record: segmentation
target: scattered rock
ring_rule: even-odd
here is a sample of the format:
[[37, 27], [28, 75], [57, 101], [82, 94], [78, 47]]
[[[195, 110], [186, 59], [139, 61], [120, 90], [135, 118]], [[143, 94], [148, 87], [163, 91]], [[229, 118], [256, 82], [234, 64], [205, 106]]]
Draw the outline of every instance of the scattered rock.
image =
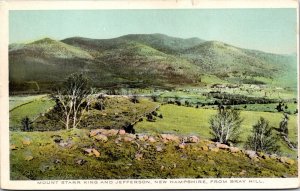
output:
[[131, 137], [124, 137], [123, 141], [124, 139], [124, 142], [131, 142], [135, 139]]
[[117, 144], [121, 144], [119, 143], [123, 140], [121, 139], [123, 138], [119, 137], [115, 139], [115, 143]]
[[22, 142], [23, 145], [30, 145], [31, 143], [30, 139], [29, 138], [25, 138]]
[[95, 138], [95, 139], [99, 141], [106, 142], [108, 141], [108, 137], [104, 135], [100, 134], [97, 135], [93, 137]]
[[60, 159], [56, 159], [52, 162], [55, 164], [58, 164], [62, 162]]
[[245, 153], [249, 158], [254, 160], [257, 159], [258, 155], [257, 157], [256, 151], [250, 150], [245, 150]]
[[23, 158], [27, 161], [31, 161], [33, 158], [33, 156], [29, 155], [28, 155]]
[[279, 161], [280, 159], [280, 162], [285, 163], [291, 165], [292, 165], [296, 162], [295, 161], [286, 157], [280, 157]]
[[147, 141], [149, 137], [146, 135], [137, 135], [137, 139], [141, 141]]
[[136, 135], [134, 134], [126, 134], [126, 138], [127, 137], [134, 139], [136, 138]]
[[273, 159], [278, 159], [278, 156], [276, 154], [272, 154], [271, 156], [270, 154], [270, 158]]
[[93, 137], [102, 132], [101, 131], [100, 129], [93, 129], [95, 130], [91, 130], [89, 135], [91, 136], [89, 137]]
[[79, 165], [84, 165], [87, 161], [83, 159], [79, 159], [74, 162]]
[[186, 144], [182, 143], [178, 145], [178, 148], [183, 149], [185, 148]]
[[199, 142], [199, 138], [196, 136], [192, 136], [188, 137], [188, 142], [191, 143], [198, 143]]
[[265, 159], [269, 159], [270, 157], [271, 156], [267, 154], [262, 152], [258, 152], [257, 155], [262, 158]]
[[96, 157], [100, 157], [100, 152], [93, 148], [92, 151], [92, 152]]
[[113, 136], [117, 135], [119, 131], [115, 129], [109, 129], [111, 130], [102, 131], [101, 134], [108, 136]]
[[164, 143], [166, 143], [170, 141], [175, 142], [180, 142], [180, 138], [178, 136], [170, 134], [161, 134], [161, 138]]
[[10, 149], [13, 150], [17, 150], [17, 149], [16, 145], [12, 144], [11, 146], [10, 144]]
[[92, 156], [93, 155], [92, 150], [93, 149], [87, 148], [89, 149], [84, 149], [84, 153], [88, 155], [88, 156]]
[[150, 136], [148, 139], [149, 142], [151, 143], [155, 143], [157, 141], [153, 138], [155, 137]]
[[119, 135], [125, 135], [126, 133], [126, 131], [122, 129], [121, 128], [118, 132]]
[[232, 153], [236, 153], [240, 151], [240, 149], [236, 147], [229, 147], [230, 152]]
[[160, 152], [164, 149], [160, 146], [156, 146], [156, 151], [158, 152]]
[[246, 170], [242, 170], [239, 174], [240, 175], [245, 175], [247, 171]]
[[203, 146], [201, 146], [201, 150], [206, 151], [208, 151], [209, 148], [205, 145]]
[[221, 149], [229, 149], [229, 146], [225, 144], [220, 143], [216, 143], [216, 147], [217, 147]]
[[143, 156], [143, 154], [139, 153], [138, 152], [135, 156], [135, 159], [138, 160], [142, 160]]

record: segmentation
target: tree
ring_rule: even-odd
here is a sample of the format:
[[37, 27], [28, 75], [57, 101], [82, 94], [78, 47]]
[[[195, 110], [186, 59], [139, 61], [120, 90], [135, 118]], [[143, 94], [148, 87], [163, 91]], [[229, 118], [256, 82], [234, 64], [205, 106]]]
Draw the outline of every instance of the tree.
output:
[[26, 117], [22, 118], [21, 122], [23, 129], [23, 131], [32, 131], [32, 123], [33, 123], [29, 118], [27, 115]]
[[229, 142], [236, 142], [239, 136], [240, 132], [240, 127], [243, 120], [240, 116], [240, 112], [238, 110], [221, 107], [219, 107], [218, 112], [217, 114], [211, 117], [209, 122], [210, 124], [211, 133], [216, 141], [221, 142], [219, 143], [229, 144]]
[[287, 136], [288, 134], [288, 119], [289, 119], [287, 114], [286, 113], [282, 114], [284, 115], [283, 120], [280, 122], [279, 127], [279, 131], [283, 133], [283, 134]]
[[265, 120], [262, 116], [254, 126], [253, 124], [252, 132], [253, 133], [249, 136], [245, 145], [246, 148], [256, 151], [265, 152], [269, 153], [272, 152], [277, 152], [279, 149], [279, 147], [277, 143], [279, 138], [272, 133], [273, 128], [269, 125], [269, 121]]
[[81, 74], [71, 74], [66, 80], [63, 84], [61, 88], [56, 91], [52, 96], [56, 103], [55, 111], [61, 114], [60, 117], [60, 121], [64, 124], [66, 129], [68, 129], [71, 127], [76, 128], [81, 120], [84, 110], [90, 105], [90, 101], [89, 97], [92, 93], [92, 91], [88, 84], [88, 79]]

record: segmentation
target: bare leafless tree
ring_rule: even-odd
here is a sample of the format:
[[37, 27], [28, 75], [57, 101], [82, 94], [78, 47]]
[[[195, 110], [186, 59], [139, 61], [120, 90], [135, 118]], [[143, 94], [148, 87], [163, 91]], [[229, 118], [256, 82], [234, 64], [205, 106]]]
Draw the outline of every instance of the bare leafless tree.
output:
[[93, 93], [92, 89], [88, 86], [88, 79], [81, 74], [71, 74], [63, 84], [63, 86], [56, 91], [52, 96], [56, 103], [57, 110], [61, 113], [60, 121], [63, 123], [66, 129], [72, 128], [76, 128], [80, 122], [82, 118], [83, 112], [87, 109], [90, 104], [92, 98], [91, 95]]
[[228, 109], [223, 107], [219, 107], [218, 113], [210, 118], [210, 123], [211, 133], [216, 141], [220, 142], [221, 143], [229, 144], [229, 142], [236, 142], [240, 134], [240, 130], [241, 124], [243, 120], [240, 116], [240, 112], [236, 110], [232, 109]]

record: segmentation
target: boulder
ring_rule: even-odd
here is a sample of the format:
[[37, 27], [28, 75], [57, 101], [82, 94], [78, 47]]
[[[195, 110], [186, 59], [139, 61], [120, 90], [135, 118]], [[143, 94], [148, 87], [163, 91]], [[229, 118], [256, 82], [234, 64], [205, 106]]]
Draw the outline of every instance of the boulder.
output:
[[132, 142], [134, 139], [135, 138], [129, 137], [125, 137], [123, 138], [124, 142]]
[[139, 153], [138, 152], [135, 156], [135, 159], [138, 160], [142, 160], [143, 156], [143, 154]]
[[216, 143], [216, 147], [217, 147], [221, 149], [229, 149], [229, 146], [225, 144], [220, 143]]
[[99, 141], [106, 142], [108, 141], [108, 137], [105, 135], [99, 134], [93, 137], [95, 138], [95, 139]]
[[149, 142], [151, 143], [155, 143], [157, 141], [153, 138], [155, 137], [150, 136], [148, 139]]
[[90, 134], [90, 138], [91, 137], [97, 136], [96, 135], [101, 133], [101, 130], [99, 129], [93, 129], [95, 130], [91, 130], [89, 136]]
[[12, 150], [17, 150], [17, 149], [16, 145], [12, 144], [10, 146], [11, 151]]
[[192, 136], [188, 137], [187, 141], [190, 143], [198, 143], [199, 142], [199, 138], [196, 136]]
[[236, 147], [229, 147], [230, 152], [232, 153], [236, 153], [240, 151], [240, 149]]
[[271, 156], [270, 154], [270, 158], [273, 159], [278, 159], [278, 156], [276, 154], [272, 154]]
[[119, 135], [125, 135], [126, 133], [127, 132], [123, 129], [120, 129], [118, 132]]
[[134, 134], [126, 134], [126, 138], [127, 137], [134, 139], [136, 138], [136, 135]]
[[92, 156], [93, 155], [92, 150], [93, 149], [87, 148], [89, 149], [84, 149], [84, 153], [88, 155], [88, 156]]
[[286, 157], [280, 157], [279, 161], [280, 159], [280, 162], [285, 163], [291, 165], [292, 165], [296, 162], [295, 161]]
[[107, 136], [114, 136], [118, 134], [118, 130], [114, 129], [111, 129], [103, 131], [100, 133]]
[[158, 152], [160, 152], [164, 149], [160, 146], [156, 146], [156, 151]]
[[206, 151], [208, 151], [209, 148], [205, 145], [203, 146], [201, 146], [201, 150]]
[[246, 150], [245, 153], [250, 159], [254, 159], [254, 160], [258, 158], [257, 153], [256, 155], [256, 151], [250, 150]]
[[100, 152], [93, 148], [92, 151], [92, 152], [96, 157], [100, 157]]
[[79, 165], [84, 165], [87, 161], [83, 159], [79, 159], [74, 162]]
[[182, 143], [178, 145], [179, 150], [180, 149], [184, 149], [186, 146], [186, 144]]
[[146, 135], [138, 135], [137, 138], [141, 141], [147, 141], [149, 137]]
[[31, 161], [33, 158], [33, 156], [29, 155], [28, 155], [23, 158], [27, 161]]
[[240, 175], [244, 175], [248, 172], [246, 170], [242, 170], [239, 174]]
[[170, 141], [175, 142], [180, 142], [180, 138], [178, 136], [170, 134], [161, 134], [161, 138], [164, 143], [166, 143]]

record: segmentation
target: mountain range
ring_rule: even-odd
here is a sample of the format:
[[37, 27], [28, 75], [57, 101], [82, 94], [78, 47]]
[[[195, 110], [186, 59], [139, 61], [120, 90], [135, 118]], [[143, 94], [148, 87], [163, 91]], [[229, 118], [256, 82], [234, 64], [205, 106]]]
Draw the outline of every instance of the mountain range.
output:
[[10, 91], [25, 91], [30, 88], [42, 90], [48, 90], [65, 79], [67, 75], [76, 72], [81, 72], [86, 74], [91, 80], [94, 86], [103, 88], [118, 87], [160, 87], [164, 88], [185, 85], [196, 85], [203, 84], [202, 77], [208, 75], [214, 76], [223, 80], [229, 83], [235, 83], [244, 79], [253, 79], [253, 83], [265, 83], [255, 79], [269, 79], [280, 82], [283, 79], [292, 79], [283, 84], [287, 86], [294, 86], [297, 82], [297, 67], [295, 55], [283, 55], [268, 53], [260, 51], [241, 48], [217, 41], [207, 41], [197, 38], [189, 38], [187, 39], [172, 37], [162, 34], [129, 34], [117, 38], [107, 39], [94, 39], [79, 37], [68, 38], [60, 41], [48, 38], [24, 44], [9, 44], [9, 69]]

